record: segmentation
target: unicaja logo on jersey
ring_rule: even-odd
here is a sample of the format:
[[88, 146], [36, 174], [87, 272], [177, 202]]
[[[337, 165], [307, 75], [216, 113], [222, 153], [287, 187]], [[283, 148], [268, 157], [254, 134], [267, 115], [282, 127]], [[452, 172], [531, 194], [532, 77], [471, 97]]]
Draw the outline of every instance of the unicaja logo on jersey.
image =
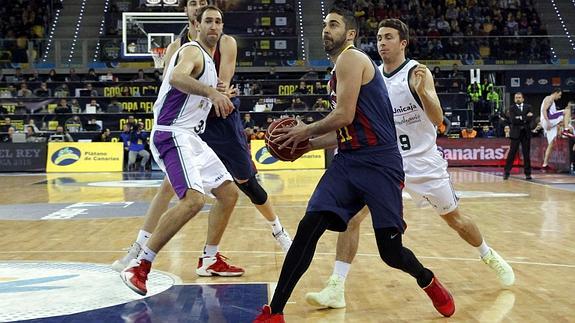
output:
[[255, 155], [255, 157], [258, 163], [263, 164], [272, 164], [278, 161], [278, 160], [269, 153], [266, 147], [263, 147], [257, 151]]
[[408, 104], [410, 105], [404, 106], [400, 106], [396, 108], [394, 108], [394, 114], [402, 114], [411, 112], [416, 110], [417, 108], [417, 106], [412, 103]]
[[51, 157], [51, 161], [55, 164], [59, 166], [65, 166], [70, 165], [78, 161], [81, 157], [81, 152], [79, 149], [72, 147], [65, 147], [60, 149], [53, 153]]

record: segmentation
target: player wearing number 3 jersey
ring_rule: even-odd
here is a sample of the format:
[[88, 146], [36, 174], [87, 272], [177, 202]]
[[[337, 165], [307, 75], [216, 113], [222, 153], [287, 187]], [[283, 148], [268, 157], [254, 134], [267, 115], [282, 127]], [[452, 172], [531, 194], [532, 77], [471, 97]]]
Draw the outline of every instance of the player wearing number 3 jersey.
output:
[[[436, 147], [436, 127], [443, 119], [441, 105], [435, 90], [432, 74], [427, 67], [405, 57], [405, 49], [408, 43], [409, 28], [398, 19], [387, 19], [380, 22], [377, 36], [378, 42], [378, 51], [384, 63], [378, 68], [383, 75], [393, 110], [399, 150], [403, 158], [403, 166], [405, 174], [405, 190], [419, 204], [429, 203], [436, 211], [466, 242], [477, 248], [483, 261], [495, 271], [501, 283], [507, 286], [512, 285], [515, 279], [513, 271], [507, 262], [486, 244], [478, 228], [471, 218], [458, 213], [458, 200], [452, 187], [447, 169], [447, 164]], [[344, 290], [344, 282], [357, 249], [359, 238], [359, 224], [368, 212], [364, 210], [360, 216], [356, 216], [348, 225], [347, 231], [339, 234], [335, 268], [327, 287], [319, 293], [307, 293], [306, 299], [311, 305], [336, 308], [345, 307]]]

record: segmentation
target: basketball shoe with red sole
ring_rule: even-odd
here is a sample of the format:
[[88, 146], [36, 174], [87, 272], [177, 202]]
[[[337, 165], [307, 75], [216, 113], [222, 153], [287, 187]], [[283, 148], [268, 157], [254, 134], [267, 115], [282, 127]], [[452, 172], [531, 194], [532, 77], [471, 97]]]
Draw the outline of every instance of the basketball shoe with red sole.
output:
[[261, 310], [262, 312], [256, 318], [253, 322], [254, 323], [285, 323], [284, 317], [283, 314], [272, 314], [271, 311], [271, 307], [268, 305], [264, 305]]
[[218, 252], [214, 257], [200, 257], [198, 262], [198, 266], [196, 270], [197, 275], [204, 277], [217, 276], [233, 277], [242, 276], [246, 271], [242, 268], [231, 265], [225, 261], [229, 259]]
[[148, 275], [151, 269], [151, 262], [143, 259], [139, 260], [133, 259], [128, 266], [128, 267], [121, 272], [120, 275], [125, 284], [131, 289], [135, 292], [143, 296], [147, 295], [147, 289], [146, 284]]
[[428, 286], [423, 289], [432, 301], [434, 306], [439, 313], [446, 317], [449, 317], [453, 315], [455, 311], [455, 304], [452, 296], [449, 292], [439, 281], [436, 277], [433, 277], [432, 282]]

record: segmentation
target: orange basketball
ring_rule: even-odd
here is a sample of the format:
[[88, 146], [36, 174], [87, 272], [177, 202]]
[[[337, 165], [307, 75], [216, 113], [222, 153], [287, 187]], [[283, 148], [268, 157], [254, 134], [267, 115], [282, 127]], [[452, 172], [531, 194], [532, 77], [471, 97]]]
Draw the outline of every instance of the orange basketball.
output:
[[277, 144], [272, 141], [276, 139], [282, 134], [278, 133], [273, 133], [276, 129], [287, 128], [295, 126], [297, 124], [297, 120], [292, 117], [286, 117], [274, 121], [270, 124], [265, 134], [265, 142], [268, 152], [274, 157], [279, 160], [284, 161], [293, 161], [299, 158], [306, 152], [306, 148], [309, 143], [309, 139], [299, 143], [295, 150], [294, 154], [291, 153], [292, 147], [291, 145], [286, 147], [282, 149], [278, 149], [281, 143]]

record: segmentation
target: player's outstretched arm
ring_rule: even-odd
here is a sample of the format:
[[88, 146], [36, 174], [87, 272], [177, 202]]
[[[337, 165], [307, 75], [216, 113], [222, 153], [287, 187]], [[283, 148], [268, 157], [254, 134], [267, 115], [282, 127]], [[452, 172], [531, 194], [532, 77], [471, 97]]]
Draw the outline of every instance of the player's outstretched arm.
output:
[[443, 120], [443, 113], [440, 101], [436, 92], [432, 73], [425, 65], [419, 64], [412, 72], [411, 78], [412, 80], [411, 88], [416, 92], [420, 99], [427, 116], [434, 125], [438, 126]]

